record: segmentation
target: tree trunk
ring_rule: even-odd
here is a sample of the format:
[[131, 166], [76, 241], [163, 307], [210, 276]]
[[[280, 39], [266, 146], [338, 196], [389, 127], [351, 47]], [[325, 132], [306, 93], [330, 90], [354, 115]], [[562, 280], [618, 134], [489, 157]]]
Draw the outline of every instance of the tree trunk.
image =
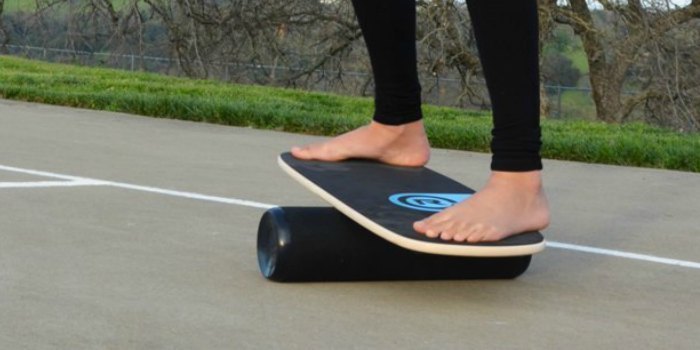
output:
[[[548, 41], [551, 38], [555, 23], [553, 16], [557, 5], [555, 0], [538, 0], [539, 35], [539, 44], [540, 86], [540, 114], [541, 118], [545, 118], [549, 116], [551, 112], [550, 103], [542, 75], [543, 70], [542, 67], [544, 63], [544, 54], [543, 56], [544, 43]], [[561, 110], [557, 111], [561, 116]]]
[[621, 98], [622, 92], [622, 85], [624, 78], [612, 69], [602, 64], [592, 64], [589, 60], [589, 72], [593, 98], [596, 108], [598, 119], [610, 123], [619, 122], [622, 118], [623, 103]]
[[0, 0], [0, 53], [8, 54], [8, 50], [7, 45], [9, 44], [10, 40], [10, 36], [8, 32], [5, 27], [4, 20], [3, 22], [4, 4], [5, 0]]

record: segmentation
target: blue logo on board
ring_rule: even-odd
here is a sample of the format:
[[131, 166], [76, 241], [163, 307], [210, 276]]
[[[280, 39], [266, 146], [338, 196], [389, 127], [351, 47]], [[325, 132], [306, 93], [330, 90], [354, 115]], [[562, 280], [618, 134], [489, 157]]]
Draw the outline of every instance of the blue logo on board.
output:
[[464, 200], [472, 196], [472, 194], [456, 193], [400, 193], [389, 196], [389, 201], [396, 205], [410, 209], [431, 212], [438, 212]]

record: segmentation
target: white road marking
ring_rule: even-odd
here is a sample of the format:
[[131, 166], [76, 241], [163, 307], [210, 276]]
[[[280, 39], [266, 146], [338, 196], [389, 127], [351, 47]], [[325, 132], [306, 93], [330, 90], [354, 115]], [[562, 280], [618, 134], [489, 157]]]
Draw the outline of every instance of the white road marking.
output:
[[78, 181], [45, 181], [23, 182], [0, 182], [0, 189], [13, 188], [39, 188], [62, 187], [68, 187], [91, 186], [96, 186], [105, 185], [106, 183], [102, 181], [94, 181], [80, 180]]
[[145, 186], [113, 182], [105, 182], [106, 185], [125, 189], [127, 189], [148, 192], [172, 196], [194, 199], [199, 200], [244, 206], [266, 209], [276, 207], [276, 205], [268, 204], [246, 200], [231, 198], [213, 196], [196, 193], [171, 190]]
[[696, 262], [674, 259], [661, 257], [650, 255], [634, 253], [615, 250], [601, 248], [563, 243], [559, 242], [547, 241], [546, 246], [548, 247], [595, 254], [611, 256], [657, 263], [669, 265], [679, 266], [697, 269], [700, 269], [700, 263]]
[[[275, 205], [240, 199], [223, 197], [213, 196], [190, 192], [171, 190], [153, 187], [116, 182], [100, 180], [42, 171], [0, 165], [0, 170], [31, 175], [56, 178], [59, 179], [70, 180], [70, 182], [44, 182], [44, 183], [67, 186], [70, 184], [81, 185], [96, 185], [109, 186], [121, 188], [161, 194], [166, 195], [220, 203], [230, 204], [257, 208], [268, 209], [277, 206]], [[38, 184], [42, 182], [34, 182]]]
[[[44, 183], [53, 185], [48, 187], [55, 187], [59, 184], [66, 184], [63, 186], [84, 186], [88, 185], [97, 186], [108, 186], [185, 198], [250, 207], [266, 209], [277, 207], [277, 205], [233, 198], [221, 197], [213, 196], [190, 192], [186, 192], [145, 186], [80, 177], [41, 171], [6, 166], [0, 165], [0, 170], [61, 179], [70, 181], [58, 182], [33, 182], [33, 184]], [[551, 248], [567, 250], [600, 255], [616, 257], [695, 269], [700, 269], [700, 263], [691, 261], [668, 258], [651, 255], [594, 247], [551, 241], [547, 241], [546, 245]], [[11, 183], [0, 183], [1, 185]]]
[[98, 180], [85, 178], [60, 174], [42, 171], [13, 167], [0, 165], [0, 170], [3, 170], [11, 172], [20, 173], [38, 176], [48, 177], [66, 180], [77, 181], [85, 180], [90, 181], [100, 181]]

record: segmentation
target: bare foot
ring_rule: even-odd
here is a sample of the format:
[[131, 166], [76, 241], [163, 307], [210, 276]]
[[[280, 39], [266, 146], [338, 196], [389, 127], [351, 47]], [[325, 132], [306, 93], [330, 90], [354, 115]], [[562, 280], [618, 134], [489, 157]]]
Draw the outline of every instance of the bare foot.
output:
[[393, 126], [381, 124], [374, 121], [367, 125], [336, 137], [331, 140], [302, 147], [293, 147], [291, 151], [292, 155], [300, 159], [311, 160], [336, 161], [352, 158], [362, 158], [375, 160], [392, 165], [417, 167], [425, 165], [428, 161], [430, 154], [429, 143], [421, 120], [398, 126]]
[[518, 233], [541, 230], [549, 226], [549, 212], [548, 203], [542, 187], [541, 171], [523, 172], [500, 172], [494, 171], [485, 187], [468, 199], [456, 205], [414, 224], [414, 229], [418, 232], [432, 238], [439, 237], [444, 240], [450, 240], [473, 243], [500, 240]]

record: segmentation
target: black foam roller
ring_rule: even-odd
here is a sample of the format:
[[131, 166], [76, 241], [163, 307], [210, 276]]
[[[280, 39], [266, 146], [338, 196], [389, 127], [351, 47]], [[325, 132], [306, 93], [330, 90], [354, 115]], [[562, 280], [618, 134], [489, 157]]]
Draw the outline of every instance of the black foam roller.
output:
[[258, 227], [257, 248], [258, 261], [263, 276], [271, 280], [282, 282], [403, 280], [474, 279], [510, 279], [521, 275], [529, 266], [531, 256], [503, 257], [492, 258], [460, 257], [419, 253], [401, 248], [373, 234], [333, 208], [327, 207], [276, 207], [265, 211]]

